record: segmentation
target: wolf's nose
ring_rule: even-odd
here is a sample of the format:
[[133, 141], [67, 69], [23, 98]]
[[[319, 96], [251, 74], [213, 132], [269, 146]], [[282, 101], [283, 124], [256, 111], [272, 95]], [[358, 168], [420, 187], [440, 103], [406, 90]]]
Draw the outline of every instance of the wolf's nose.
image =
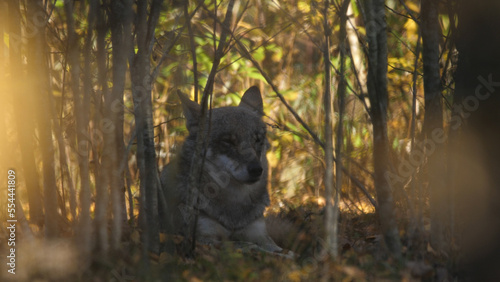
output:
[[254, 178], [258, 177], [262, 174], [263, 170], [263, 169], [259, 162], [251, 162], [247, 167], [248, 172], [250, 176], [250, 177]]

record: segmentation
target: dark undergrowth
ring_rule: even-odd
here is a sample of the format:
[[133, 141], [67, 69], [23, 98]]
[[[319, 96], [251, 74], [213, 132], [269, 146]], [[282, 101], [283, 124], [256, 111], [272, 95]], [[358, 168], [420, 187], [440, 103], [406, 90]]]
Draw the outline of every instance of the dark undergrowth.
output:
[[[32, 260], [20, 259], [16, 281], [86, 281], [315, 281], [325, 278], [330, 281], [440, 281], [457, 279], [452, 270], [454, 258], [448, 254], [436, 254], [429, 245], [423, 250], [411, 252], [405, 234], [402, 234], [404, 249], [403, 259], [397, 260], [388, 255], [378, 225], [377, 215], [372, 213], [359, 215], [341, 213], [339, 242], [340, 256], [336, 261], [323, 254], [323, 209], [311, 206], [307, 207], [282, 209], [279, 213], [268, 215], [287, 237], [278, 243], [288, 249], [280, 254], [273, 254], [260, 251], [250, 245], [234, 242], [226, 242], [216, 245], [208, 245], [196, 244], [195, 258], [187, 259], [175, 254], [174, 248], [166, 247], [166, 242], [181, 243], [183, 237], [161, 234], [160, 238], [163, 243], [163, 251], [159, 254], [148, 254], [148, 259], [144, 261], [140, 240], [140, 231], [133, 230], [127, 234], [123, 242], [122, 251], [107, 258], [94, 253], [90, 265], [81, 262], [77, 256], [67, 256], [64, 243], [54, 243], [52, 248], [30, 247], [32, 254], [44, 250], [51, 256], [45, 258], [46, 262], [59, 258], [62, 262], [58, 265], [38, 263], [34, 257]], [[29, 255], [25, 252], [18, 253], [20, 257]], [[43, 254], [38, 259], [44, 260]], [[62, 269], [65, 263], [69, 265]]]

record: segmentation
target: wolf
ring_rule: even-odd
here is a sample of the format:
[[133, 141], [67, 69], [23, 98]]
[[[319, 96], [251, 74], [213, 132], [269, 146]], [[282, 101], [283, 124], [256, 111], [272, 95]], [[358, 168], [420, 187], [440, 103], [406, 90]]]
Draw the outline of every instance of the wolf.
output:
[[[253, 86], [245, 92], [238, 106], [216, 108], [209, 111], [205, 128], [207, 135], [206, 147], [203, 152], [205, 156], [199, 186], [194, 189], [198, 200], [195, 208], [199, 211], [196, 227], [196, 237], [199, 241], [212, 243], [226, 240], [252, 242], [265, 251], [278, 252], [282, 250], [268, 234], [263, 214], [270, 201], [267, 189], [268, 163], [266, 156], [269, 145], [266, 135], [266, 126], [262, 119], [263, 113], [263, 104], [259, 87]], [[161, 172], [161, 185], [168, 202], [167, 204], [174, 232], [178, 232], [180, 226], [184, 223], [186, 202], [188, 195], [188, 184], [200, 125], [201, 109], [199, 104], [190, 100], [188, 96], [179, 92], [181, 102], [189, 134], [182, 146], [180, 153]]]

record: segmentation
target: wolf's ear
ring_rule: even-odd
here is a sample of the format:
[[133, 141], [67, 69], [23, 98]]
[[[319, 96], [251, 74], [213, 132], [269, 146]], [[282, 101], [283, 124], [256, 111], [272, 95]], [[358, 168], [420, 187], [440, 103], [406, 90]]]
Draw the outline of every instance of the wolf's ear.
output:
[[200, 116], [201, 109], [199, 104], [191, 100], [190, 99], [187, 95], [183, 93], [179, 90], [177, 90], [177, 93], [181, 101], [182, 106], [184, 115], [185, 115], [187, 122], [187, 127], [190, 132], [194, 129], [198, 127]]
[[263, 115], [263, 103], [260, 91], [258, 87], [256, 86], [252, 86], [245, 92], [243, 96], [239, 105], [240, 107], [244, 107], [249, 109], [259, 115]]

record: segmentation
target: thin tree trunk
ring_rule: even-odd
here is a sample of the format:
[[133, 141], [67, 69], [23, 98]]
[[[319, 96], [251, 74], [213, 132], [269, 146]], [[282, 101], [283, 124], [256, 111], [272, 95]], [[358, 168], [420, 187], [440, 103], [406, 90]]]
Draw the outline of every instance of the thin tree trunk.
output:
[[113, 82], [113, 86], [108, 104], [110, 114], [110, 118], [115, 127], [114, 134], [114, 148], [109, 148], [115, 151], [114, 157], [112, 165], [111, 184], [110, 188], [113, 217], [112, 219], [111, 240], [112, 249], [118, 250], [120, 246], [123, 222], [126, 218], [126, 214], [124, 192], [124, 179], [125, 175], [121, 169], [119, 161], [125, 153], [123, 135], [124, 109], [123, 98], [125, 83], [125, 76], [127, 69], [127, 54], [129, 50], [130, 38], [130, 25], [132, 13], [132, 4], [129, 0], [123, 3], [114, 0], [111, 4], [111, 15], [110, 19], [111, 25], [111, 39], [113, 47], [113, 59], [112, 63]]
[[[61, 173], [61, 188], [64, 193], [64, 183], [67, 183], [67, 187], [69, 194], [69, 205], [71, 216], [71, 224], [76, 223], [76, 217], [77, 219], [76, 210], [77, 206], [76, 199], [76, 195], [75, 188], [73, 180], [71, 176], [70, 169], [68, 162], [69, 161], [68, 156], [66, 152], [66, 144], [63, 137], [63, 133], [59, 123], [55, 122], [53, 123], [54, 129], [54, 133], [56, 137], [59, 151], [59, 161]], [[51, 117], [55, 121], [57, 118], [56, 110], [52, 104], [50, 111]], [[63, 198], [63, 201], [61, 209], [65, 209], [66, 202]]]
[[36, 111], [38, 124], [39, 143], [41, 148], [44, 191], [43, 195], [45, 212], [45, 234], [46, 238], [53, 238], [58, 236], [58, 223], [59, 215], [57, 209], [57, 190], [55, 173], [54, 148], [52, 133], [52, 119], [45, 114], [48, 110], [50, 112], [52, 94], [49, 91], [49, 72], [47, 62], [47, 47], [45, 39], [45, 21], [41, 22], [39, 16], [45, 14], [42, 1], [38, 0], [32, 0], [27, 3], [27, 24], [29, 29], [38, 31], [28, 38], [28, 51], [27, 55], [29, 80], [33, 82], [31, 91], [38, 94], [35, 97], [37, 105]]
[[430, 200], [430, 206], [431, 228], [430, 241], [433, 247], [437, 250], [443, 250], [445, 246], [444, 234], [445, 222], [448, 206], [446, 201], [445, 184], [444, 182], [446, 173], [443, 167], [444, 161], [443, 143], [433, 139], [433, 132], [439, 132], [444, 133], [443, 126], [443, 115], [441, 93], [441, 84], [439, 64], [439, 39], [440, 31], [438, 19], [438, 2], [431, 0], [422, 0], [421, 7], [421, 15], [422, 19], [421, 26], [423, 49], [424, 87], [425, 103], [424, 129], [425, 143], [433, 145], [430, 149], [426, 147], [428, 158], [428, 169]]
[[152, 89], [150, 56], [152, 51], [152, 44], [154, 37], [154, 29], [157, 23], [162, 1], [154, 0], [151, 6], [149, 19], [147, 16], [147, 1], [139, 1], [137, 5], [136, 33], [137, 35], [137, 54], [135, 55], [131, 64], [132, 89], [134, 102], [134, 109], [136, 124], [137, 148], [137, 157], [139, 165], [141, 186], [140, 218], [140, 222], [143, 232], [143, 242], [145, 249], [155, 253], [159, 252], [158, 196], [159, 181], [154, 142], [154, 134], [152, 110], [151, 89]]
[[[421, 181], [417, 178], [418, 174], [415, 168], [411, 177], [410, 187], [409, 216], [410, 216], [408, 229], [409, 237], [408, 247], [411, 249], [415, 249], [419, 251], [423, 251], [423, 245], [421, 244], [423, 241], [422, 233], [423, 229], [423, 202], [421, 190]], [[416, 144], [416, 130], [417, 108], [417, 86], [418, 68], [421, 45], [421, 33], [419, 30], [419, 35], [417, 40], [415, 54], [413, 79], [412, 84], [412, 111], [410, 129], [410, 139], [411, 153], [415, 152]]]
[[346, 70], [345, 60], [347, 55], [346, 45], [347, 43], [347, 32], [346, 28], [347, 22], [347, 12], [350, 2], [349, 0], [343, 0], [340, 11], [340, 29], [339, 38], [340, 60], [340, 76], [338, 88], [338, 103], [339, 107], [337, 127], [336, 152], [335, 155], [338, 161], [335, 163], [336, 173], [336, 188], [334, 204], [334, 233], [337, 237], [335, 241], [336, 245], [335, 244], [336, 251], [338, 254], [338, 226], [339, 210], [340, 194], [342, 191], [342, 175], [343, 167], [342, 163], [343, 137], [343, 123], [345, 106], [346, 84], [345, 74]]
[[108, 28], [104, 11], [101, 7], [96, 9], [96, 29], [97, 35], [96, 39], [97, 53], [98, 84], [101, 92], [96, 94], [98, 100], [103, 99], [103, 117], [99, 124], [99, 132], [102, 134], [103, 150], [99, 176], [99, 181], [96, 185], [95, 224], [97, 239], [96, 244], [98, 251], [104, 255], [108, 254], [109, 248], [109, 232], [108, 228], [109, 200], [109, 189], [111, 181], [111, 172], [113, 163], [116, 159], [114, 144], [114, 126], [110, 117], [109, 94], [107, 74], [108, 66], [107, 64], [106, 35]]
[[36, 166], [34, 152], [35, 145], [34, 141], [35, 133], [35, 109], [34, 92], [24, 87], [25, 78], [22, 69], [23, 65], [21, 55], [22, 46], [21, 35], [21, 16], [19, 6], [19, 1], [8, 1], [9, 9], [9, 38], [14, 39], [9, 41], [9, 58], [11, 78], [10, 85], [12, 85], [10, 90], [14, 98], [13, 102], [15, 107], [18, 137], [24, 174], [26, 183], [28, 197], [30, 221], [40, 226], [43, 224], [42, 194], [39, 182], [39, 175]]
[[80, 62], [79, 57], [80, 53], [80, 49], [78, 43], [78, 39], [75, 31], [73, 15], [73, 0], [66, 0], [64, 4], [66, 15], [66, 21], [68, 36], [68, 40], [66, 53], [69, 64], [70, 69], [71, 83], [70, 83], [73, 96], [75, 111], [76, 115], [77, 129], [77, 136], [83, 130], [80, 117], [79, 109], [77, 109], [80, 105]]
[[[356, 24], [355, 17], [349, 18], [346, 27], [347, 31], [347, 35], [349, 43], [349, 48], [352, 55], [353, 67], [356, 71], [356, 75], [360, 85], [360, 91], [362, 95], [361, 98], [365, 100], [365, 95], [367, 92], [366, 84], [367, 80], [365, 66], [363, 60], [364, 59], [362, 47], [359, 42], [359, 39], [357, 33], [358, 26]], [[352, 3], [349, 7], [347, 12], [348, 16], [351, 16], [353, 12], [352, 9]]]
[[325, 41], [323, 49], [325, 80], [325, 85], [323, 101], [325, 116], [324, 135], [325, 133], [325, 172], [324, 179], [326, 204], [325, 229], [325, 238], [326, 244], [325, 248], [329, 256], [335, 259], [338, 257], [337, 235], [337, 230], [338, 222], [334, 215], [338, 214], [334, 209], [334, 201], [333, 196], [334, 192], [333, 177], [333, 122], [332, 120], [333, 112], [331, 88], [331, 65], [329, 48], [330, 50], [330, 38], [331, 30], [328, 21], [327, 13], [330, 1], [326, 0], [323, 16], [324, 20], [323, 26], [324, 30], [324, 37]]
[[338, 92], [339, 110], [339, 118], [337, 122], [336, 161], [335, 170], [336, 168], [336, 186], [334, 192], [333, 181], [333, 133], [332, 129], [333, 125], [332, 119], [333, 113], [333, 104], [331, 90], [331, 68], [329, 38], [331, 33], [331, 29], [328, 22], [328, 11], [329, 1], [325, 1], [324, 20], [323, 26], [324, 30], [325, 42], [323, 53], [324, 57], [325, 79], [324, 110], [325, 108], [325, 162], [326, 166], [324, 179], [325, 189], [326, 208], [325, 225], [325, 233], [326, 249], [328, 253], [334, 260], [338, 259], [339, 252], [338, 247], [338, 228], [339, 206], [340, 195], [342, 184], [342, 163], [341, 159], [342, 129], [342, 119], [345, 102], [344, 100], [346, 87], [345, 86], [345, 60], [346, 50], [345, 46], [346, 36], [346, 24], [347, 18], [346, 14], [349, 1], [343, 1], [341, 5], [340, 16], [341, 20], [339, 37], [340, 61], [340, 76]]
[[390, 148], [387, 133], [387, 106], [388, 102], [387, 83], [387, 40], [385, 16], [385, 6], [383, 0], [365, 0], [365, 10], [367, 14], [367, 20], [366, 24], [369, 47], [368, 60], [369, 64], [368, 73], [368, 94], [370, 99], [372, 116], [373, 130], [373, 137], [375, 188], [377, 193], [378, 211], [382, 230], [386, 244], [392, 254], [397, 258], [401, 258], [401, 244], [395, 216], [393, 195], [391, 184], [386, 176], [390, 171], [391, 166], [390, 161]]
[[91, 196], [90, 185], [89, 159], [90, 139], [88, 122], [90, 118], [89, 107], [90, 109], [90, 99], [93, 89], [91, 64], [92, 58], [92, 38], [96, 20], [96, 14], [98, 6], [97, 0], [91, 0], [89, 4], [87, 33], [85, 39], [83, 54], [84, 60], [83, 97], [77, 96], [73, 93], [77, 130], [77, 148], [80, 178], [80, 207], [78, 237], [80, 244], [80, 248], [84, 255], [89, 255], [92, 247], [92, 223], [90, 215]]

